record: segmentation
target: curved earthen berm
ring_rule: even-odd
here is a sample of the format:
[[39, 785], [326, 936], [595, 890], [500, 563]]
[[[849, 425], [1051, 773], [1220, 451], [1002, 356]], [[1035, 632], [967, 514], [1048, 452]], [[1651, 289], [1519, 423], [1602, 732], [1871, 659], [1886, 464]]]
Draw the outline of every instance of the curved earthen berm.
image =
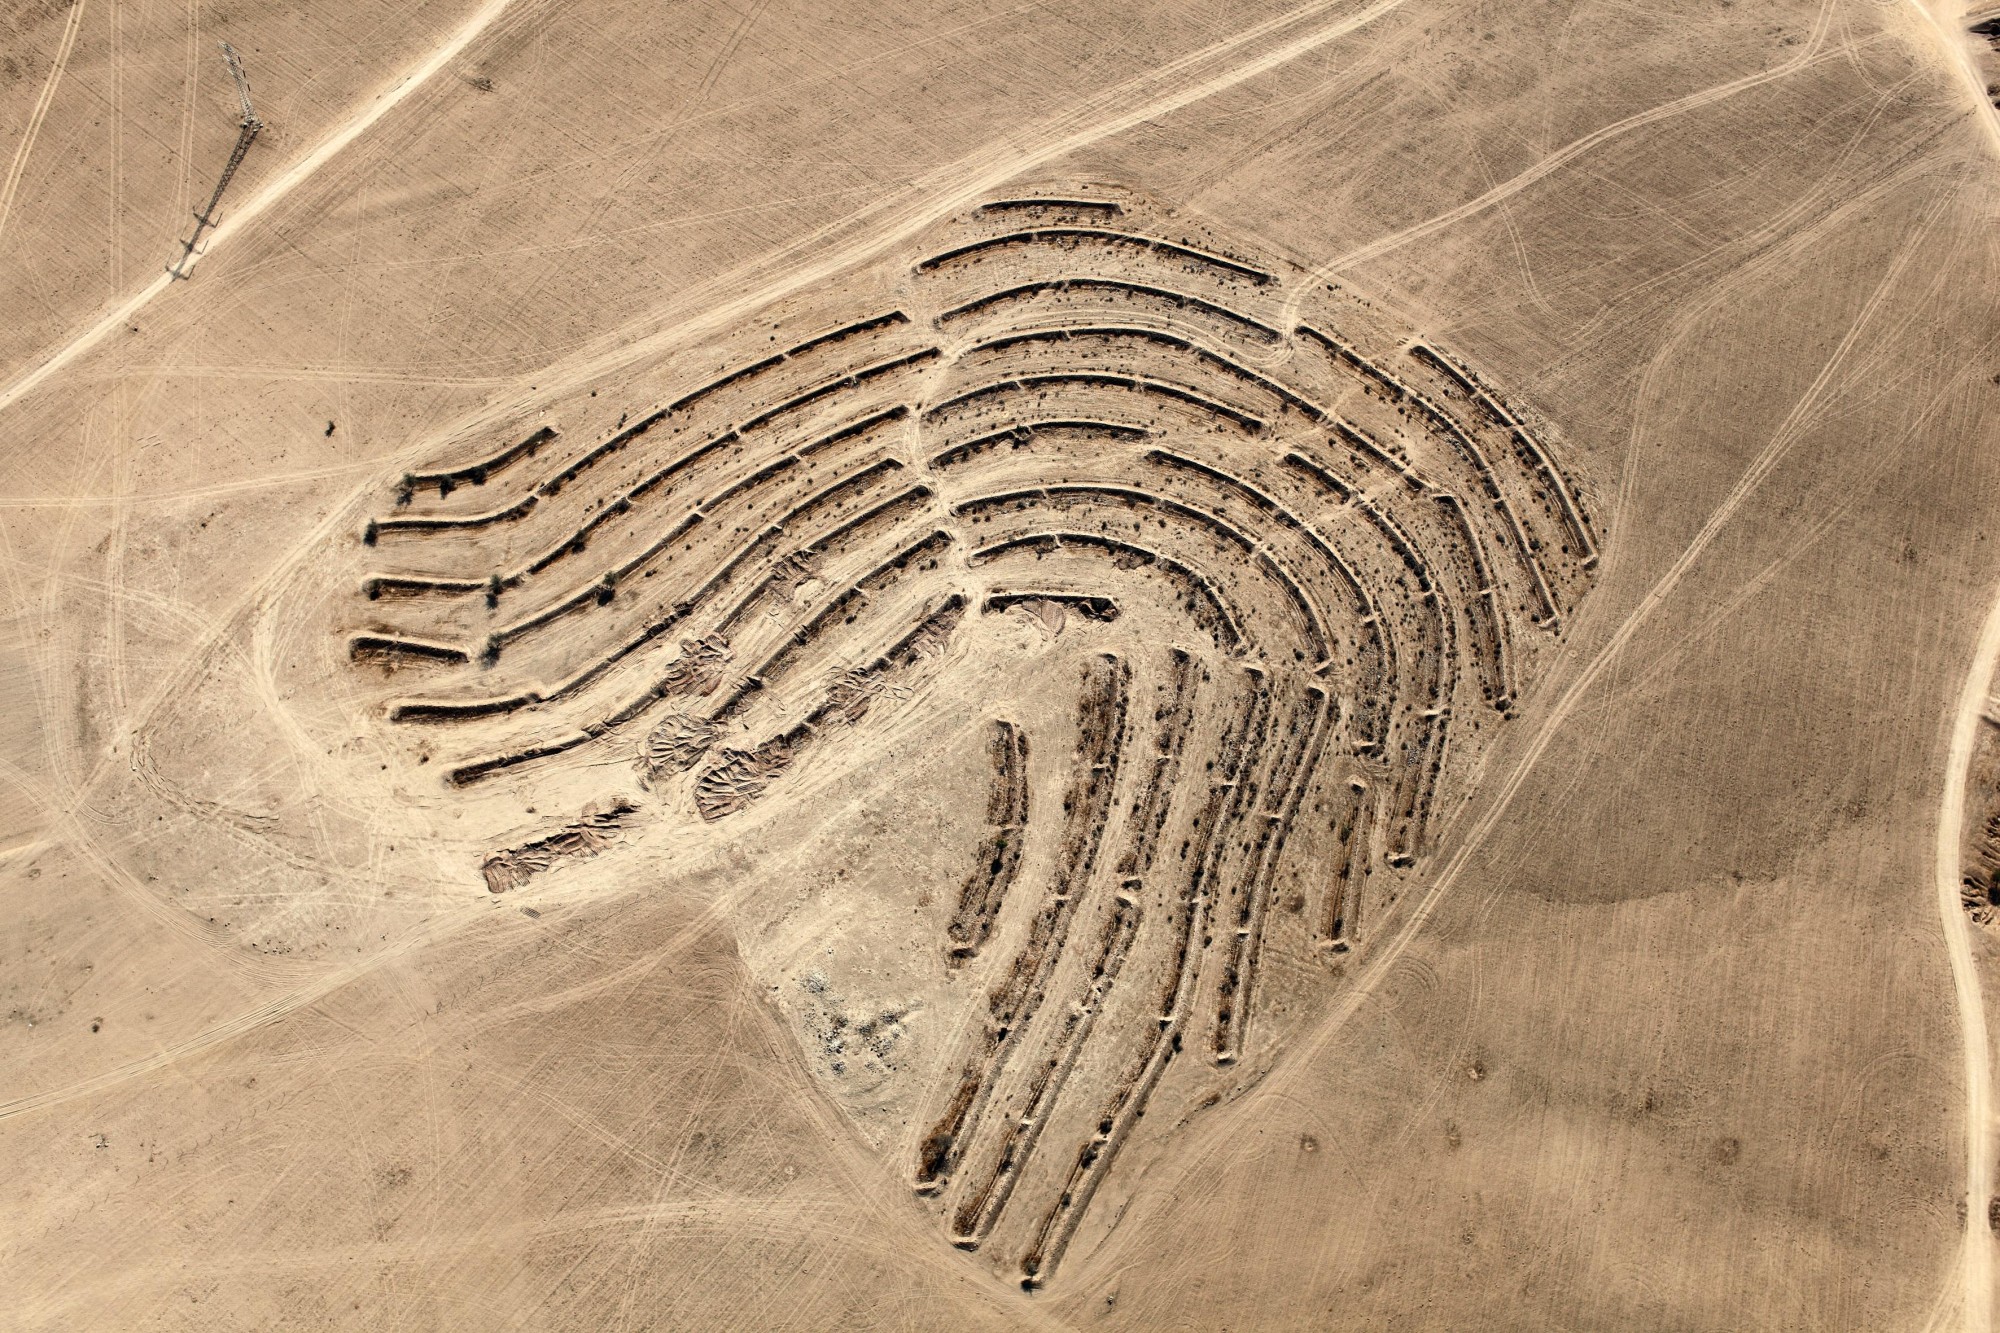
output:
[[[373, 562], [349, 651], [357, 661], [422, 665], [385, 711], [394, 727], [428, 730], [454, 789], [513, 780], [578, 751], [618, 752], [643, 765], [659, 798], [715, 822], [782, 793], [788, 771], [809, 749], [851, 744], [886, 685], [924, 686], [928, 666], [976, 617], [1056, 613], [1110, 626], [1134, 606], [1177, 611], [1173, 642], [1131, 640], [1083, 661], [1066, 791], [1031, 792], [1025, 765], [1035, 738], [1006, 716], [989, 720], [993, 780], [979, 859], [961, 886], [939, 886], [951, 919], [932, 946], [956, 969], [986, 968], [984, 1001], [904, 1143], [910, 1182], [956, 1244], [992, 1255], [1029, 1285], [1048, 1280], [1171, 1065], [1236, 1063], [1269, 1013], [1341, 969], [1375, 904], [1424, 873], [1441, 802], [1497, 727], [1591, 580], [1598, 540], [1575, 487], [1536, 429], [1472, 368], [1353, 295], [1325, 285], [1282, 314], [1303, 278], [1122, 191], [995, 201], [953, 222], [902, 270], [899, 296], [628, 412], [621, 427], [586, 440], [538, 427], [390, 486], [364, 536]], [[1054, 857], [1031, 879], [1020, 850], [1035, 824], [1050, 824]]]

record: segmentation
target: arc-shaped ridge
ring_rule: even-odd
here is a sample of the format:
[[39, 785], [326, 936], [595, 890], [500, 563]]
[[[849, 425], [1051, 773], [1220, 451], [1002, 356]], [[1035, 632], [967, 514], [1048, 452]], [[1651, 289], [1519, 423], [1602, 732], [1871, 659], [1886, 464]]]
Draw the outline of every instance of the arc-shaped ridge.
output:
[[[783, 351], [720, 357], [593, 432], [585, 402], [563, 403], [573, 436], [515, 427], [473, 461], [405, 473], [361, 532], [362, 592], [344, 629], [358, 684], [396, 736], [449, 752], [441, 772], [470, 799], [629, 755], [663, 817], [723, 822], [795, 790], [890, 708], [959, 696], [937, 687], [1000, 651], [1045, 652], [1069, 674], [1063, 709], [1040, 697], [977, 699], [990, 773], [970, 867], [937, 894], [919, 955], [969, 1008], [938, 1087], [908, 1093], [910, 1179], [953, 1243], [994, 1256], [1028, 1286], [1049, 1281], [1155, 1097], [1198, 1098], [1218, 1067], [1265, 1060], [1417, 877], [1486, 740], [1520, 708], [1541, 655], [1593, 578], [1601, 543], [1580, 485], [1541, 426], [1452, 353], [1329, 287], [1299, 298], [1305, 319], [1282, 318], [1304, 270], [1241, 255], [1140, 197], [996, 198], [878, 275], [863, 318], [808, 317]], [[485, 491], [532, 460], [544, 475], [495, 501]]]

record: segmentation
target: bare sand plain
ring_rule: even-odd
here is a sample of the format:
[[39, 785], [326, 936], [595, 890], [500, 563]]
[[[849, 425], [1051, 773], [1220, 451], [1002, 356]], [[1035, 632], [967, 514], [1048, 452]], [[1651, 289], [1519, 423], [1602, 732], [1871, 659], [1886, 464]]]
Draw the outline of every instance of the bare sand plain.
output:
[[[1848, 0], [1809, 4], [866, 5], [132, 6], [91, 1], [13, 10], [0, 63], [0, 556], [6, 571], [0, 737], [0, 1323], [24, 1328], [1991, 1328], [1996, 1234], [1990, 1035], [2000, 770], [1995, 121], [1983, 12]], [[237, 141], [240, 107], [217, 41], [241, 53], [262, 122], [185, 282], [164, 274]]]

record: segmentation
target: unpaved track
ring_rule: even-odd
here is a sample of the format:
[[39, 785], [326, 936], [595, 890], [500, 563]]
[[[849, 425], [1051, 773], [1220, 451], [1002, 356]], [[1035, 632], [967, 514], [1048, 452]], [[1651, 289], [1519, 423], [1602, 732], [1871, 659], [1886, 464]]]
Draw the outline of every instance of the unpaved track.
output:
[[1703, 108], [1771, 82], [1786, 78], [1818, 60], [1831, 20], [1833, 0], [1824, 0], [1809, 38], [1797, 54], [1779, 65], [1664, 103], [1602, 127], [1541, 158], [1530, 167], [1471, 200], [1340, 255], [1315, 269], [1309, 282], [1301, 285], [1287, 305], [1283, 322], [1287, 327], [1297, 321], [1299, 304], [1307, 294], [1339, 272], [1365, 262], [1498, 205], [1607, 141], [1654, 123]]
[[[603, 352], [540, 378], [547, 392], [726, 327], [758, 308], [868, 260], [1027, 170], [1228, 89], [1338, 40], [1400, 7], [1404, 0], [1379, 0], [1374, 4], [1317, 24], [1255, 54], [1212, 68], [1268, 37], [1282, 36], [1330, 7], [1322, 3], [1300, 7], [1154, 69], [926, 176], [900, 205], [864, 210], [698, 289], [691, 300], [711, 302], [687, 316], [678, 315], [691, 301], [676, 303], [667, 333], [644, 339], [606, 338]], [[232, 235], [293, 189], [448, 62], [497, 19], [513, 0], [490, 0], [421, 65], [229, 217], [212, 235], [211, 245]], [[303, 564], [327, 533], [347, 520], [346, 505], [336, 505], [290, 556], [250, 586], [216, 622], [218, 631], [196, 643], [163, 677], [161, 685], [115, 731], [118, 740], [135, 733], [172, 697], [246, 610], [267, 601], [304, 572]], [[164, 275], [0, 394], [2, 411], [72, 361], [173, 281]], [[75, 804], [86, 800], [116, 759], [115, 749], [107, 749], [88, 776], [75, 785]], [[743, 293], [743, 277], [789, 260], [793, 265], [768, 282]], [[820, 250], [823, 238], [853, 237], [832, 250]], [[411, 447], [413, 457], [434, 447], [421, 441]]]
[[[603, 351], [544, 373], [539, 382], [548, 393], [730, 326], [746, 314], [875, 257], [1025, 171], [1228, 89], [1348, 35], [1400, 7], [1404, 0], [1381, 1], [1310, 28], [1262, 51], [1199, 76], [1201, 71], [1329, 10], [1327, 3], [1304, 5], [1149, 71], [918, 180], [904, 202], [863, 210], [698, 288], [666, 313], [667, 333], [637, 339], [622, 331], [602, 340]], [[229, 217], [212, 235], [211, 246], [236, 233], [369, 128], [491, 25], [513, 0], [490, 0], [417, 68]], [[71, 362], [173, 281], [164, 275], [0, 393], [2, 411]], [[369, 488], [365, 483], [298, 545], [293, 554], [248, 588], [216, 623], [225, 628], [285, 586], [328, 531], [348, 520], [345, 510]], [[201, 663], [219, 635], [201, 640], [165, 674], [160, 688], [117, 728], [120, 737], [137, 732]], [[86, 799], [115, 756], [108, 750], [79, 788], [78, 800]], [[790, 262], [790, 268], [746, 293], [744, 278]], [[429, 440], [413, 443], [409, 456], [426, 456], [435, 447]], [[828, 251], [821, 248], [828, 239], [845, 240]]]
[[[498, 18], [514, 0], [489, 0], [419, 65], [334, 130], [311, 151], [241, 204], [232, 206], [222, 222], [211, 232], [205, 249], [190, 257], [186, 270], [191, 274], [201, 254], [227, 241], [304, 182], [437, 73]], [[174, 283], [175, 279], [164, 272], [0, 392], [0, 411], [7, 408], [92, 347]], [[76, 5], [56, 72], [65, 58], [82, 5]], [[6, 196], [0, 196], [0, 227], [4, 227], [6, 204], [20, 164], [18, 160]], [[38, 118], [30, 123], [30, 138]]]
[[[697, 328], [675, 326], [675, 340], [725, 327], [745, 314], [877, 255], [1025, 171], [1226, 90], [1312, 52], [1399, 8], [1405, 0], [1378, 0], [1372, 5], [1322, 24], [1202, 77], [1199, 71], [1339, 6], [1318, 3], [1302, 6], [1180, 58], [1081, 103], [1022, 135], [996, 140], [985, 149], [915, 183], [914, 201], [901, 209], [867, 209], [707, 286], [703, 295], [721, 294], [746, 274], [810, 249], [825, 236], [862, 231], [860, 238], [761, 287], [708, 306]], [[459, 54], [514, 2], [489, 0], [420, 65], [328, 136], [311, 152], [230, 212], [210, 235], [208, 249], [228, 240], [311, 176]], [[3, 411], [122, 324], [175, 281], [165, 272], [0, 392]], [[623, 363], [652, 348], [649, 342], [606, 357], [604, 363]], [[603, 370], [602, 362], [572, 368], [571, 380]], [[1116, 104], [1136, 96], [1145, 99], [1116, 112]]]
[[[651, 321], [665, 331], [641, 336], [624, 329], [598, 339], [597, 349], [543, 371], [535, 381], [544, 400], [613, 371], [730, 329], [755, 312], [877, 258], [949, 216], [979, 202], [1018, 177], [1116, 135], [1226, 91], [1344, 38], [1401, 8], [1405, 0], [1378, 1], [1285, 37], [1308, 20], [1340, 7], [1319, 2], [1294, 9], [1130, 79], [912, 180], [890, 199], [848, 215], [694, 288]], [[414, 442], [407, 458], [434, 460], [434, 441]], [[1259, 41], [1283, 38], [1259, 52]], [[777, 275], [749, 285], [776, 267]]]
[[84, 0], [76, 0], [71, 9], [49, 72], [37, 101], [32, 110], [14, 154], [4, 183], [0, 183], [0, 239], [3, 239], [21, 177], [73, 50], [85, 6]]
[[1385, 976], [1472, 857], [1499, 824], [1519, 790], [1555, 736], [1599, 678], [1669, 596], [1746, 501], [1803, 435], [1804, 427], [1829, 391], [1841, 366], [1915, 254], [1922, 239], [1941, 217], [1950, 195], [1941, 195], [1895, 258], [1812, 383], [1764, 447], [1673, 564], [1654, 583], [1548, 711], [1523, 755], [1444, 867], [1423, 892], [1396, 935], [1371, 964], [1367, 977], [1354, 986], [1295, 1058], [1308, 1064], [1325, 1050]]
[[[742, 312], [878, 253], [910, 232], [1023, 171], [1247, 80], [1326, 44], [1398, 8], [1401, 0], [1384, 0], [1144, 103], [1079, 127], [1070, 114], [1048, 123], [1049, 135], [1008, 139], [924, 181], [918, 201], [892, 217], [879, 244], [873, 232], [824, 256], [812, 253], [831, 230], [791, 249], [806, 262], [758, 292], [711, 306], [700, 319], [704, 328], [725, 327]], [[1986, 691], [2000, 654], [2000, 599], [1989, 612], [1954, 723], [1937, 840], [1936, 882], [1964, 1030], [1968, 1105], [1967, 1190], [1975, 1220], [1986, 1196], [1992, 1164], [1990, 1081], [1985, 1025], [1966, 923], [1958, 902], [1957, 865], [1967, 767]], [[1561, 699], [1509, 781], [1371, 974], [1379, 979], [1429, 913], [1434, 901], [1493, 827], [1552, 736], [1582, 695], [1750, 491], [1762, 481], [1792, 441], [1789, 421], [1692, 544]], [[219, 242], [284, 197], [461, 51], [512, 2], [492, 0], [420, 68], [236, 211], [210, 240]], [[431, 937], [428, 933], [323, 978], [312, 986], [196, 1038], [181, 1049], [66, 1090], [1, 1106], [0, 1117], [18, 1114], [154, 1069], [288, 1013]], [[7, 407], [78, 357], [170, 283], [163, 276], [0, 394], [0, 408]], [[1974, 1222], [1963, 1260], [1965, 1327], [1990, 1331], [1991, 1242]], [[1539, 179], [1612, 133], [1659, 118], [1662, 108], [1572, 144], [1524, 174]], [[1518, 177], [1456, 211], [1418, 225], [1425, 235], [1533, 183]], [[1283, 32], [1320, 5], [1259, 26], [1259, 35]], [[1194, 72], [1219, 49], [1211, 47], [1167, 68]], [[1370, 254], [1417, 237], [1400, 233], [1376, 243]], [[1251, 39], [1242, 34], [1220, 45], [1236, 53]], [[1147, 76], [1146, 87], [1157, 90], [1163, 71]], [[1331, 1038], [1338, 1016], [1315, 1045]], [[1694, 96], [1712, 101], [1720, 88]], [[1357, 987], [1354, 1006], [1366, 998]], [[844, 221], [837, 234], [852, 234]]]
[[[1950, 961], [1961, 1028], [1966, 1090], [1966, 1241], [1961, 1264], [1963, 1307], [1961, 1325], [1968, 1333], [1992, 1333], [1994, 1296], [1994, 1241], [1991, 1229], [1980, 1224], [1993, 1191], [1994, 1121], [1990, 1049], [1979, 977], [1971, 950], [1970, 930], [1960, 896], [1960, 866], [1968, 772], [1982, 714], [2000, 658], [2000, 592], [1996, 594], [1980, 635], [1954, 720], [1937, 827], [1934, 869], [1940, 916]], [[1923, 27], [1972, 100], [1976, 117], [1993, 148], [2000, 149], [2000, 117], [1973, 62], [1965, 31], [1966, 5], [1909, 0]]]
[[[1376, 4], [1320, 25], [1258, 54], [1187, 82], [1202, 67], [1325, 10], [1324, 4], [1302, 7], [1160, 68], [1047, 122], [1031, 136], [999, 141], [932, 178], [895, 227], [872, 229], [859, 243], [800, 266], [760, 290], [710, 307], [697, 332], [725, 326], [742, 313], [864, 261], [1024, 170], [1226, 89], [1338, 39], [1398, 7], [1403, 0], [1379, 0]], [[454, 913], [387, 949], [363, 958], [148, 1058], [63, 1087], [0, 1104], [0, 1119], [46, 1108], [140, 1077], [253, 1030], [321, 998], [467, 919]], [[233, 213], [212, 235], [211, 245], [227, 239], [293, 190], [458, 54], [503, 13], [512, 0], [490, 0], [422, 64]], [[301, 572], [301, 563], [328, 531], [346, 520], [342, 506], [336, 506], [287, 560], [256, 581], [167, 674], [158, 688], [114, 733], [114, 743], [78, 784], [66, 815], [82, 805], [117, 759], [117, 742], [139, 731], [246, 611], [278, 593]], [[0, 393], [0, 410], [10, 406], [70, 363], [172, 282], [165, 274]], [[1105, 102], [1154, 91], [1164, 83], [1170, 90], [1108, 114]], [[72, 820], [72, 832], [88, 835]], [[674, 341], [689, 335], [684, 325]]]
[[1992, 1326], [1993, 1239], [1990, 1227], [1984, 1226], [1984, 1202], [1992, 1191], [1993, 1150], [1992, 1073], [1983, 1002], [1966, 913], [1960, 898], [1960, 868], [1968, 771], [1995, 669], [2000, 666], [2000, 595], [1996, 595], [1981, 632], [1954, 718], [1937, 826], [1934, 871], [1940, 916], [1951, 966], [1962, 1033], [1967, 1114], [1966, 1195], [1968, 1221], [1962, 1265], [1964, 1305], [1962, 1327], [1970, 1333], [1990, 1333]]
[[[1953, 196], [1942, 191], [1907, 237], [1809, 386], [1688, 545], [1624, 618], [1542, 716], [1531, 740], [1477, 819], [1459, 836], [1457, 847], [1340, 1001], [1309, 1029], [1255, 1096], [1285, 1098], [1282, 1073], [1319, 1067], [1354, 1016], [1370, 1001], [1495, 829], [1557, 735], [1636, 634], [1650, 620], [1751, 495], [1804, 436], [1813, 420], [1833, 396], [1841, 369], [1932, 230], [1942, 219]], [[1957, 834], [1952, 832], [1949, 867], [1938, 872], [1951, 888], [1946, 933], [1959, 932], [1952, 959], [1965, 1027], [1970, 1125], [1990, 1125], [1990, 1083], [1984, 1022], [1957, 892]], [[1980, 1243], [1966, 1245], [1964, 1268], [1968, 1331], [1991, 1333], [1990, 1298], [1993, 1248], [1986, 1231], [1968, 1228]], [[1969, 1217], [1983, 1219], [1991, 1161], [1991, 1133], [1975, 1134], [1967, 1172]], [[1974, 664], [1970, 724], [1977, 725], [1994, 662], [2000, 661], [2000, 604], [1996, 604], [1981, 640], [1980, 660], [1988, 669], [1984, 676]], [[1219, 1121], [1188, 1155], [1177, 1179], [1185, 1181], [1233, 1147], [1232, 1121]], [[1953, 765], [1962, 804], [1965, 762], [1958, 758], [1955, 740]], [[1986, 1300], [1968, 1299], [1973, 1292], [1988, 1293]], [[1940, 829], [1941, 855], [1947, 833]]]
[[1962, 3], [1929, 3], [1925, 0], [1907, 0], [1920, 17], [1927, 35], [1937, 43], [1941, 55], [1965, 87], [1976, 109], [1975, 115], [1995, 148], [2000, 148], [2000, 113], [1990, 101], [1985, 82], [1972, 59], [1971, 39], [1966, 32], [1969, 7]]

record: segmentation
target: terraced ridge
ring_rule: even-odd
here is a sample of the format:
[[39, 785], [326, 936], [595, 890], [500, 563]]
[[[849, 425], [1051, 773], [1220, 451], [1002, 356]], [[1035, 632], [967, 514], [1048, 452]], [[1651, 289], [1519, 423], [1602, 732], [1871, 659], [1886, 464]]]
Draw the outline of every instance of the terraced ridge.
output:
[[999, 711], [986, 715], [993, 775], [977, 856], [960, 885], [938, 886], [935, 938], [923, 942], [970, 1013], [941, 1083], [910, 1108], [907, 1176], [948, 1237], [1032, 1287], [1050, 1280], [1156, 1097], [1194, 1101], [1238, 1064], [1269, 1059], [1367, 941], [1363, 932], [1425, 868], [1478, 752], [1531, 688], [1535, 665], [1591, 582], [1600, 544], [1584, 495], [1538, 423], [1463, 359], [1332, 287], [1308, 294], [1300, 321], [1282, 318], [1302, 271], [1205, 234], [1135, 195], [1000, 198], [960, 219], [889, 274], [857, 277], [853, 317], [818, 323], [587, 440], [525, 427], [477, 455], [406, 474], [359, 534], [372, 566], [356, 590], [350, 654], [362, 668], [393, 667], [382, 716], [446, 754], [445, 781], [467, 791], [629, 755], [666, 809], [712, 823], [782, 798], [802, 761], [860, 745], [873, 711], [918, 695], [993, 640], [977, 628], [994, 616], [1085, 626], [1069, 741], [1035, 742], [1057, 785], [1031, 790], [1027, 731]]

